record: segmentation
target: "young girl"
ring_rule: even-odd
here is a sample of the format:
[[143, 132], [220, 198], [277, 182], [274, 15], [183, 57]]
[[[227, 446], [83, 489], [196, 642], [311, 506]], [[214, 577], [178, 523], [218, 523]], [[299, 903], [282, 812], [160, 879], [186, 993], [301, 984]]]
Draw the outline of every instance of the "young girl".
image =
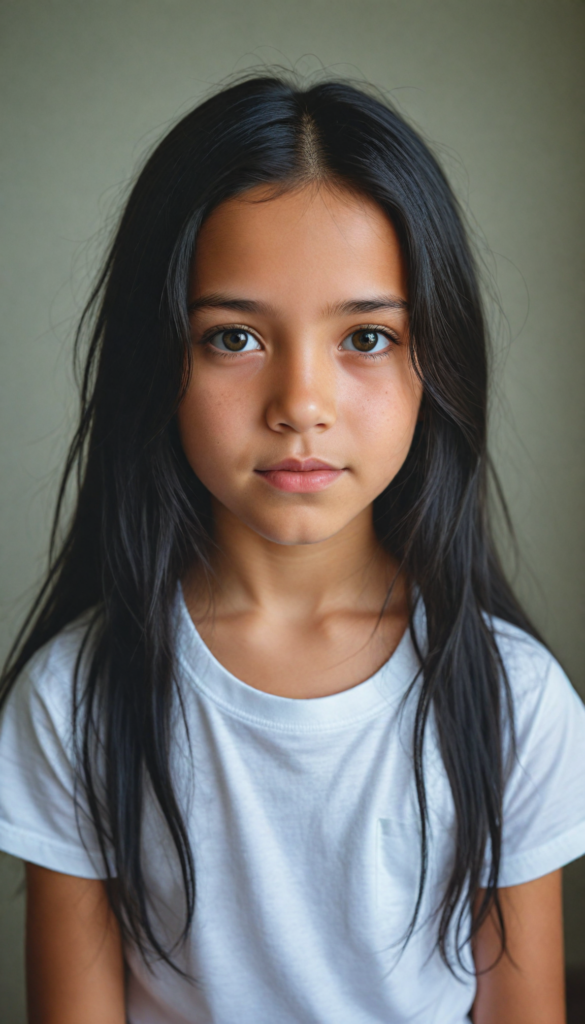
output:
[[564, 1019], [560, 866], [585, 852], [585, 710], [560, 668], [538, 639], [507, 585], [490, 536], [486, 507], [486, 339], [476, 275], [455, 200], [432, 154], [398, 115], [378, 100], [346, 84], [331, 82], [303, 91], [270, 76], [225, 89], [185, 117], [160, 144], [138, 177], [83, 323], [93, 325], [83, 380], [81, 416], [62, 486], [78, 473], [78, 505], [5, 674], [0, 756], [0, 837], [2, 848], [27, 861], [27, 976], [31, 1024], [462, 1024], [470, 1012], [476, 1024], [560, 1024]]

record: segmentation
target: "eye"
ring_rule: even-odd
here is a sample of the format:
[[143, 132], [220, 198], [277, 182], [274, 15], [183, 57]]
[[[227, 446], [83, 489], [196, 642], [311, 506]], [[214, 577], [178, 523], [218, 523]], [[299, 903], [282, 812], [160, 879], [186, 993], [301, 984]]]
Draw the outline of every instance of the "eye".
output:
[[243, 353], [253, 351], [260, 350], [261, 346], [255, 337], [249, 331], [242, 328], [228, 328], [216, 332], [207, 338], [207, 343], [220, 352]]
[[352, 351], [364, 354], [379, 354], [389, 349], [393, 339], [390, 335], [378, 329], [372, 328], [361, 328], [347, 336], [341, 344], [341, 348], [347, 351]]

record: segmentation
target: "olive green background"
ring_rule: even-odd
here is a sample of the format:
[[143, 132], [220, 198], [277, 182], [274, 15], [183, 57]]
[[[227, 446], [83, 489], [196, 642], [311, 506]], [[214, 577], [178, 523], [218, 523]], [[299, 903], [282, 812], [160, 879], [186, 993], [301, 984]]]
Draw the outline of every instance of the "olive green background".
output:
[[[0, 640], [4, 651], [43, 567], [56, 476], [76, 411], [70, 359], [73, 328], [121, 200], [144, 153], [177, 117], [228, 76], [251, 66], [281, 64], [311, 78], [323, 73], [370, 81], [385, 90], [434, 145], [461, 198], [499, 304], [491, 305], [496, 339], [493, 448], [520, 541], [520, 566], [506, 553], [524, 599], [580, 692], [585, 693], [583, 664], [584, 544], [584, 215], [585, 4], [580, 0], [140, 0], [1, 0], [0, 5], [0, 131], [2, 194], [0, 241], [1, 304], [0, 521]], [[19, 863], [2, 856], [0, 904], [0, 1002], [4, 1024], [24, 1023], [22, 967], [22, 898]], [[581, 861], [567, 870], [567, 962], [585, 965], [585, 869]]]

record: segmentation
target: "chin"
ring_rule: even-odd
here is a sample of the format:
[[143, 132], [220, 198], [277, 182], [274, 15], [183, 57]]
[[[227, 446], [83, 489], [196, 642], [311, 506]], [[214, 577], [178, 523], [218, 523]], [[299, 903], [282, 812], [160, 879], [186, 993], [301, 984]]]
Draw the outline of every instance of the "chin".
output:
[[311, 517], [313, 521], [309, 521], [303, 516], [294, 516], [292, 517], [285, 517], [280, 521], [271, 520], [262, 522], [248, 520], [248, 526], [265, 539], [273, 543], [285, 546], [306, 545], [316, 544], [327, 540], [341, 530], [346, 522], [337, 523], [333, 529], [329, 516], [327, 525], [323, 522], [315, 521], [315, 517]]

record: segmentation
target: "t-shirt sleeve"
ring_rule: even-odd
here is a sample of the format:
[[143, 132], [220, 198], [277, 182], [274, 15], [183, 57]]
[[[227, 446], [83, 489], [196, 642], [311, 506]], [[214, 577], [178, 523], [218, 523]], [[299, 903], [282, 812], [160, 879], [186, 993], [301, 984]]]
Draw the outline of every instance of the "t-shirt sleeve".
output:
[[70, 638], [58, 637], [52, 644], [35, 655], [16, 683], [0, 718], [0, 849], [25, 860], [67, 874], [90, 878], [104, 878], [107, 874], [91, 821], [76, 783], [71, 718], [71, 696], [75, 650]]
[[524, 639], [515, 644], [514, 654], [509, 659], [508, 673], [515, 705], [516, 754], [505, 791], [501, 869], [499, 885], [503, 886], [516, 885], [542, 876], [585, 854], [585, 707], [557, 661], [539, 645], [524, 635]]

